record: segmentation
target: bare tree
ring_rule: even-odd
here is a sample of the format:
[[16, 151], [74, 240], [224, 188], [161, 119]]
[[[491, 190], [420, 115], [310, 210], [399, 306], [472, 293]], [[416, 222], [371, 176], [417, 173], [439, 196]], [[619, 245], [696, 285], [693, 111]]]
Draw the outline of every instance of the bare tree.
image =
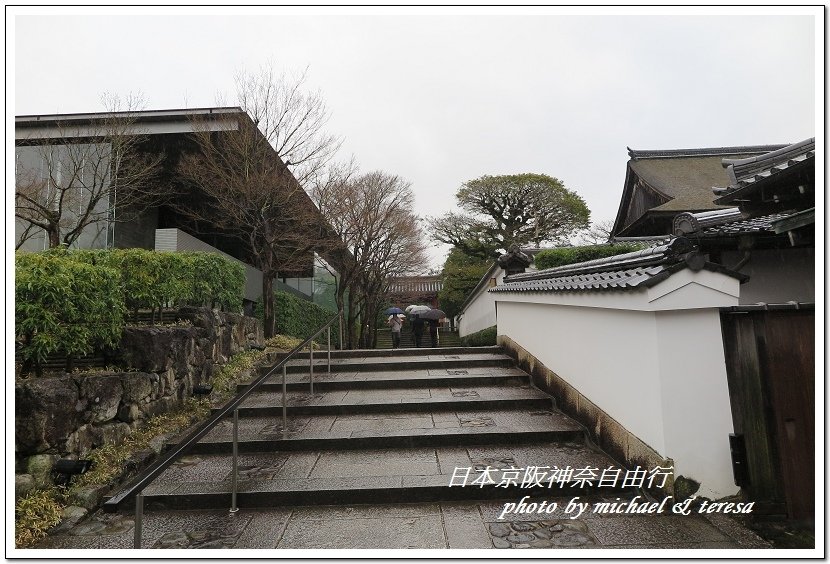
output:
[[236, 130], [214, 132], [202, 118], [193, 119], [195, 151], [181, 159], [177, 169], [182, 179], [198, 189], [198, 196], [175, 204], [182, 213], [199, 224], [244, 241], [250, 260], [263, 274], [264, 331], [267, 338], [275, 333], [273, 283], [278, 274], [311, 270], [314, 251], [323, 253], [343, 243], [331, 236], [331, 231], [294, 172], [298, 171], [301, 178], [307, 178], [322, 168], [340, 141], [321, 131], [328, 116], [319, 94], [304, 94], [302, 88], [304, 77], [276, 76], [270, 68], [255, 75], [237, 75], [238, 102], [248, 116], [240, 116]]
[[604, 220], [594, 222], [586, 229], [578, 233], [580, 245], [594, 245], [607, 244], [610, 239], [614, 224], [614, 220]]
[[[374, 342], [374, 323], [387, 288], [389, 276], [410, 273], [421, 269], [425, 262], [426, 247], [413, 208], [414, 198], [409, 183], [399, 177], [378, 171], [358, 176], [336, 176], [317, 186], [312, 194], [337, 236], [345, 242], [351, 259], [341, 271], [342, 283], [338, 290], [337, 300], [339, 305], [346, 301], [348, 316], [346, 342], [348, 347], [353, 347], [359, 342]], [[354, 332], [357, 325], [361, 328], [359, 333]]]
[[313, 176], [318, 175], [341, 146], [342, 140], [325, 132], [325, 127], [330, 116], [320, 91], [310, 92], [304, 89], [307, 71], [291, 74], [276, 72], [271, 65], [260, 67], [259, 73], [247, 73], [241, 71], [235, 76], [237, 103], [251, 118], [299, 183], [303, 186]]
[[161, 168], [162, 156], [144, 151], [141, 146], [146, 139], [136, 121], [138, 111], [144, 104], [142, 96], [129, 95], [123, 102], [118, 96], [104, 94], [101, 99], [109, 112], [91, 124], [55, 123], [58, 131], [54, 139], [30, 139], [19, 142], [16, 167], [15, 215], [23, 227], [17, 242], [18, 248], [39, 229], [45, 232], [49, 247], [74, 244], [83, 234], [96, 230], [103, 233], [113, 221], [129, 221], [156, 200], [156, 181]]

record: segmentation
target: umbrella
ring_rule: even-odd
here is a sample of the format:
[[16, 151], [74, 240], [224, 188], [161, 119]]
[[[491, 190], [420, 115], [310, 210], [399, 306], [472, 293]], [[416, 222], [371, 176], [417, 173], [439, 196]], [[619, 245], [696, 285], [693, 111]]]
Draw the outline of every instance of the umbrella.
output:
[[404, 314], [405, 312], [399, 308], [397, 307], [388, 308], [385, 312], [386, 315], [399, 314]]
[[412, 314], [416, 314], [427, 311], [431, 309], [429, 306], [421, 305], [411, 305], [406, 308], [406, 312]]
[[446, 313], [439, 309], [430, 309], [419, 314], [420, 318], [429, 320], [432, 319], [438, 320], [446, 317]]

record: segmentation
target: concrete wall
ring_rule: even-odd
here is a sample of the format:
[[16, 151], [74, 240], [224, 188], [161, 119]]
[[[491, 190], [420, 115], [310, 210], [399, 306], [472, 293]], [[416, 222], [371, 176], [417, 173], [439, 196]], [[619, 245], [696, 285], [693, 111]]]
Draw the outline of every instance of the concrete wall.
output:
[[257, 301], [262, 295], [262, 272], [254, 267], [235, 258], [196, 238], [176, 228], [168, 228], [155, 230], [155, 251], [199, 251], [216, 253], [240, 264], [245, 268], [246, 281], [245, 285], [244, 298], [251, 301]]
[[732, 477], [727, 435], [733, 431], [718, 308], [738, 303], [738, 282], [734, 279], [711, 272], [692, 272], [686, 269], [648, 290], [620, 292], [576, 293], [497, 293], [498, 334], [509, 338], [621, 426], [663, 457], [674, 459], [675, 473], [702, 483], [700, 495], [720, 497], [738, 492]]

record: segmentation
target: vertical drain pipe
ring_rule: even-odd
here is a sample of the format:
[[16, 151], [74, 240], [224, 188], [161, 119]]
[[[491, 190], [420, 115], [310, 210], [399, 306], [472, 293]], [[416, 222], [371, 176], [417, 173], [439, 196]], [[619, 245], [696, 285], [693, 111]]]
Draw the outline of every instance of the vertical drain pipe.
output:
[[282, 407], [283, 429], [283, 439], [286, 439], [288, 430], [287, 421], [287, 390], [286, 377], [287, 369], [285, 363], [282, 368]]
[[134, 549], [141, 549], [143, 517], [143, 493], [139, 492], [136, 496], [135, 501], [135, 510], [134, 533]]
[[233, 421], [233, 452], [232, 487], [231, 508], [229, 513], [236, 513], [238, 510], [237, 503], [238, 459], [238, 408], [234, 410]]

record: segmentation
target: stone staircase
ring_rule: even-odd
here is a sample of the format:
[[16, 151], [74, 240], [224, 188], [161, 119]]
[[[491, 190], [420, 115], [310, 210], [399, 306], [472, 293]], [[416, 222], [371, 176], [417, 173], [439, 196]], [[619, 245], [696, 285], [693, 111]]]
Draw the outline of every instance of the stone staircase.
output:
[[[438, 346], [441, 348], [452, 348], [461, 346], [461, 342], [457, 331], [443, 330], [439, 330], [439, 341]], [[391, 331], [387, 328], [378, 329], [377, 342], [377, 349], [386, 350], [392, 349], [392, 342]], [[410, 325], [404, 325], [401, 332], [401, 344], [400, 348], [416, 348], [414, 336]], [[428, 348], [431, 344], [430, 338], [427, 330], [425, 329], [422, 341], [422, 348]]]
[[[468, 484], [487, 471], [536, 467], [609, 467], [615, 463], [586, 444], [583, 429], [556, 409], [552, 398], [531, 385], [527, 374], [514, 367], [514, 361], [498, 347], [463, 348], [333, 351], [331, 373], [327, 375], [325, 354], [315, 354], [314, 395], [309, 392], [308, 357], [295, 360], [288, 365], [288, 433], [283, 437], [281, 401], [281, 376], [265, 382], [240, 408], [238, 506], [245, 508], [315, 505], [363, 504], [492, 499], [518, 499], [525, 495], [552, 495], [551, 488], [520, 488], [517, 482], [498, 487], [499, 473], [493, 474], [494, 483]], [[144, 491], [147, 511], [230, 507], [232, 422], [226, 419]], [[571, 479], [553, 486], [554, 495], [564, 490], [568, 497], [589, 493], [594, 489]], [[462, 474], [469, 482], [461, 488]]]
[[[592, 512], [588, 506], [643, 503], [644, 491], [585, 479], [584, 470], [621, 470], [610, 458], [587, 443], [583, 429], [556, 409], [553, 399], [532, 386], [528, 378], [499, 347], [448, 348], [332, 352], [332, 372], [327, 374], [324, 354], [315, 354], [315, 394], [309, 393], [308, 356], [292, 361], [288, 367], [289, 420], [284, 437], [280, 404], [282, 393], [281, 376], [266, 382], [242, 405], [239, 426], [238, 511], [231, 511], [232, 458], [232, 422], [224, 420], [145, 489], [141, 548], [327, 549], [642, 548], [764, 548], [763, 540], [725, 523], [726, 517], [633, 514], [624, 511]], [[92, 549], [133, 548], [136, 536], [134, 505], [127, 499], [116, 513], [100, 512], [59, 534], [50, 534], [37, 548]]]

